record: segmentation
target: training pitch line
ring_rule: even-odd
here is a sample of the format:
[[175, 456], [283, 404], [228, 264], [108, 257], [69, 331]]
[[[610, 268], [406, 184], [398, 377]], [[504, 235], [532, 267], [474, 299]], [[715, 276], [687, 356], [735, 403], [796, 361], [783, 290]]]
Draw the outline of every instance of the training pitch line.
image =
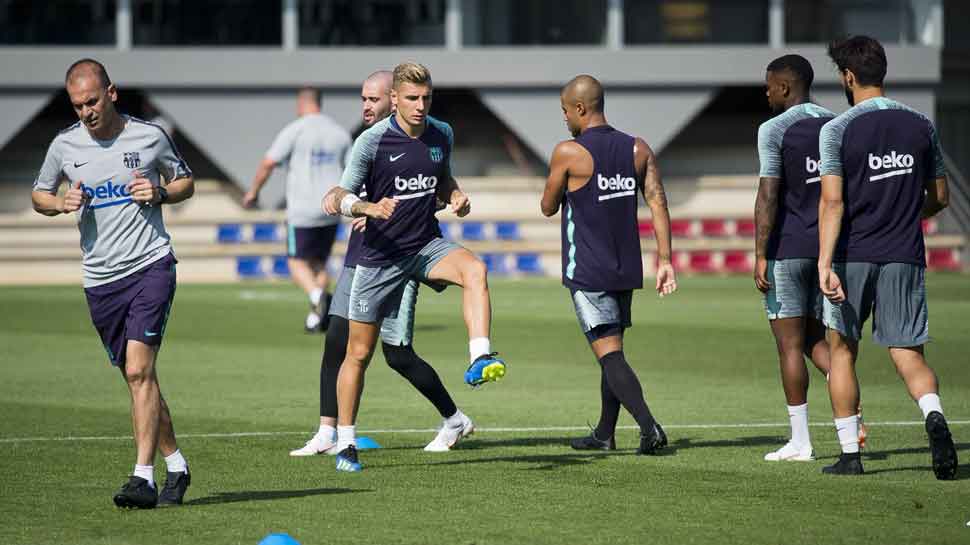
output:
[[[178, 438], [196, 438], [211, 439], [305, 435], [311, 432], [305, 431], [268, 431], [209, 433], [177, 433]], [[52, 437], [24, 437], [0, 438], [0, 443], [103, 441], [133, 440], [133, 436], [74, 436]], [[790, 423], [736, 423], [714, 424], [664, 424], [664, 429], [744, 429], [783, 428], [788, 427]], [[474, 428], [477, 433], [556, 432], [589, 431], [589, 426], [549, 426], [547, 427], [496, 427]], [[439, 430], [435, 428], [415, 428], [413, 429], [381, 429], [359, 430], [358, 435], [375, 434], [400, 434], [433, 433]], [[875, 422], [864, 421], [867, 427], [891, 426], [925, 426], [924, 421], [897, 421]], [[970, 424], [970, 420], [949, 420], [948, 425], [963, 425]], [[833, 423], [816, 422], [808, 424], [813, 427], [832, 427]], [[631, 430], [640, 429], [636, 426], [617, 426], [617, 429]]]

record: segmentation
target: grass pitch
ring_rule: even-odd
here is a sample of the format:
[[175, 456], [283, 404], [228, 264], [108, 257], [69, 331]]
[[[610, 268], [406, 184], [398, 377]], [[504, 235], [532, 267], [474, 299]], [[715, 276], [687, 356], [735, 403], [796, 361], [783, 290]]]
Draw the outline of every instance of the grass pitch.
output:
[[[748, 278], [686, 278], [675, 296], [661, 300], [648, 291], [638, 292], [625, 348], [644, 385], [651, 408], [667, 429], [672, 447], [661, 457], [635, 457], [636, 429], [619, 430], [615, 454], [586, 454], [569, 450], [567, 442], [597, 420], [599, 371], [578, 328], [566, 291], [551, 280], [493, 281], [493, 345], [510, 364], [507, 380], [472, 392], [462, 384], [467, 348], [456, 289], [420, 296], [415, 347], [436, 368], [460, 405], [480, 430], [449, 454], [423, 453], [424, 446], [439, 421], [436, 412], [376, 355], [369, 373], [358, 427], [385, 448], [362, 452], [363, 474], [336, 474], [331, 457], [289, 458], [287, 451], [302, 445], [316, 428], [321, 337], [301, 333], [306, 302], [289, 284], [180, 285], [159, 364], [159, 375], [194, 479], [183, 508], [127, 512], [115, 509], [110, 498], [131, 470], [134, 459], [126, 390], [117, 371], [110, 368], [88, 317], [80, 286], [0, 289], [0, 544], [255, 544], [269, 532], [287, 532], [303, 544], [370, 543], [786, 543], [957, 543], [970, 541], [970, 472], [962, 468], [955, 483], [934, 480], [920, 417], [883, 350], [865, 341], [858, 367], [870, 437], [863, 478], [824, 477], [819, 470], [839, 454], [823, 380], [813, 369], [809, 404], [817, 462], [768, 464], [761, 457], [786, 441], [787, 423], [774, 346], [757, 294]], [[967, 277], [933, 274], [928, 277], [933, 341], [926, 354], [941, 378], [943, 402], [964, 464], [970, 464], [970, 374], [967, 367], [970, 284]], [[155, 473], [164, 480], [164, 462], [157, 460]], [[634, 424], [624, 412], [620, 425]]]

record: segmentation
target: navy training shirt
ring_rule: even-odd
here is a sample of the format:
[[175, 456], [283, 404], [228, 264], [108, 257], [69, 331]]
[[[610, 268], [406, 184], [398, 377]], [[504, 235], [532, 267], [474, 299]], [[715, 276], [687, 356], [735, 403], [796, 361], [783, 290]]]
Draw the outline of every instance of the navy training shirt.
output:
[[921, 211], [924, 201], [924, 182], [946, 175], [943, 156], [935, 128], [927, 117], [903, 104], [884, 97], [876, 97], [861, 102], [825, 125], [820, 134], [821, 174], [841, 176], [843, 180], [843, 196], [845, 211], [834, 260], [839, 262], [906, 263], [925, 266], [925, 248], [921, 224]]
[[428, 116], [426, 129], [419, 138], [411, 138], [401, 129], [393, 115], [368, 129], [355, 141], [350, 160], [341, 180], [341, 187], [357, 195], [364, 189], [370, 202], [378, 202], [384, 198], [396, 198], [398, 203], [391, 218], [387, 220], [368, 219], [357, 264], [370, 267], [381, 267], [415, 254], [428, 243], [442, 235], [436, 217], [436, 186], [451, 177], [450, 161], [453, 143], [453, 132], [448, 124]]
[[634, 138], [611, 127], [605, 125], [586, 129], [574, 140], [589, 152], [593, 159], [593, 174], [583, 187], [575, 191], [566, 191], [562, 215], [562, 252], [563, 284], [572, 289], [592, 291], [618, 291], [642, 288], [643, 274], [637, 215], [638, 202], [637, 191], [638, 186], [634, 161]]
[[761, 125], [758, 132], [758, 147], [760, 163], [760, 177], [779, 178], [778, 206], [773, 230], [769, 238], [766, 253], [767, 259], [817, 258], [819, 251], [818, 220], [818, 206], [820, 197], [819, 154], [819, 136], [822, 126], [835, 117], [834, 113], [816, 104], [804, 103], [792, 107]]

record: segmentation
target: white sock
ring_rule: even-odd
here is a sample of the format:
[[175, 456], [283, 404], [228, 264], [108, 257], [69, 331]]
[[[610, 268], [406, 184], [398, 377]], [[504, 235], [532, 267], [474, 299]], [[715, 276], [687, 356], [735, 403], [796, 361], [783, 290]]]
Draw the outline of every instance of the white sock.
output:
[[929, 413], [934, 411], [943, 413], [941, 402], [939, 395], [935, 393], [929, 393], [931, 394], [926, 394], [920, 398], [917, 402], [922, 412], [925, 420]]
[[323, 440], [328, 440], [332, 441], [336, 436], [337, 432], [335, 427], [325, 424], [321, 424], [316, 435]]
[[445, 423], [450, 427], [456, 428], [461, 426], [462, 422], [462, 416], [464, 416], [459, 408], [453, 415], [445, 419]]
[[472, 364], [479, 356], [490, 354], [491, 352], [490, 345], [490, 341], [488, 337], [471, 338], [469, 342], [470, 358]]
[[809, 447], [811, 444], [808, 420], [808, 403], [793, 406], [789, 404], [787, 407], [790, 421], [791, 431], [791, 440], [794, 446], [800, 448]]
[[342, 426], [338, 425], [336, 428], [337, 432], [337, 446], [338, 452], [342, 451], [349, 446], [356, 446], [355, 425], [347, 426]]
[[164, 457], [168, 472], [175, 473], [183, 473], [187, 472], [187, 463], [179, 448], [176, 451], [169, 455]]
[[314, 288], [309, 294], [309, 298], [310, 302], [313, 306], [317, 306], [319, 303], [324, 291], [322, 288]]
[[140, 465], [136, 464], [133, 472], [133, 476], [139, 477], [146, 480], [152, 488], [155, 488], [154, 475], [154, 465]]
[[837, 431], [838, 437], [843, 453], [850, 454], [859, 452], [858, 433], [858, 415], [854, 415], [844, 418], [835, 418], [834, 420]]

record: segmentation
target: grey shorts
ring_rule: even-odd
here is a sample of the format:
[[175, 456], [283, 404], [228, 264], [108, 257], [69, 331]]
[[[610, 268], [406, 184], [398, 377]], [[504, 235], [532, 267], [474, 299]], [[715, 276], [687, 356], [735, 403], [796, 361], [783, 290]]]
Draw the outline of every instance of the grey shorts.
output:
[[819, 288], [816, 259], [808, 258], [792, 258], [780, 260], [768, 260], [767, 279], [771, 286], [764, 296], [764, 307], [769, 320], [808, 316], [822, 319], [822, 295]]
[[[404, 289], [396, 317], [392, 318], [386, 318], [382, 321], [380, 334], [383, 342], [396, 346], [400, 346], [412, 344], [414, 319], [417, 298], [420, 284], [413, 280], [409, 280]], [[356, 269], [355, 267], [344, 267], [337, 281], [329, 310], [329, 314], [348, 319], [350, 296]]]
[[632, 323], [631, 314], [632, 290], [618, 291], [594, 291], [572, 290], [572, 297], [576, 314], [582, 331], [589, 337], [589, 333], [599, 326], [614, 326], [620, 330], [630, 327]]
[[849, 263], [834, 263], [833, 268], [840, 278], [847, 299], [840, 304], [834, 304], [826, 299], [824, 303], [823, 321], [827, 327], [837, 331], [846, 337], [857, 340], [861, 339], [864, 322], [872, 315], [873, 319], [873, 338], [876, 343], [888, 347], [918, 347], [929, 341], [928, 324], [928, 313], [925, 289], [925, 267], [902, 263], [875, 264], [871, 263], [853, 262]]
[[408, 282], [414, 280], [425, 283], [439, 291], [444, 289], [445, 285], [429, 281], [428, 275], [435, 265], [450, 253], [462, 247], [456, 244], [437, 237], [423, 247], [418, 253], [383, 267], [370, 267], [358, 265], [352, 282], [349, 301], [349, 319], [360, 322], [375, 323], [389, 318], [398, 319]]

